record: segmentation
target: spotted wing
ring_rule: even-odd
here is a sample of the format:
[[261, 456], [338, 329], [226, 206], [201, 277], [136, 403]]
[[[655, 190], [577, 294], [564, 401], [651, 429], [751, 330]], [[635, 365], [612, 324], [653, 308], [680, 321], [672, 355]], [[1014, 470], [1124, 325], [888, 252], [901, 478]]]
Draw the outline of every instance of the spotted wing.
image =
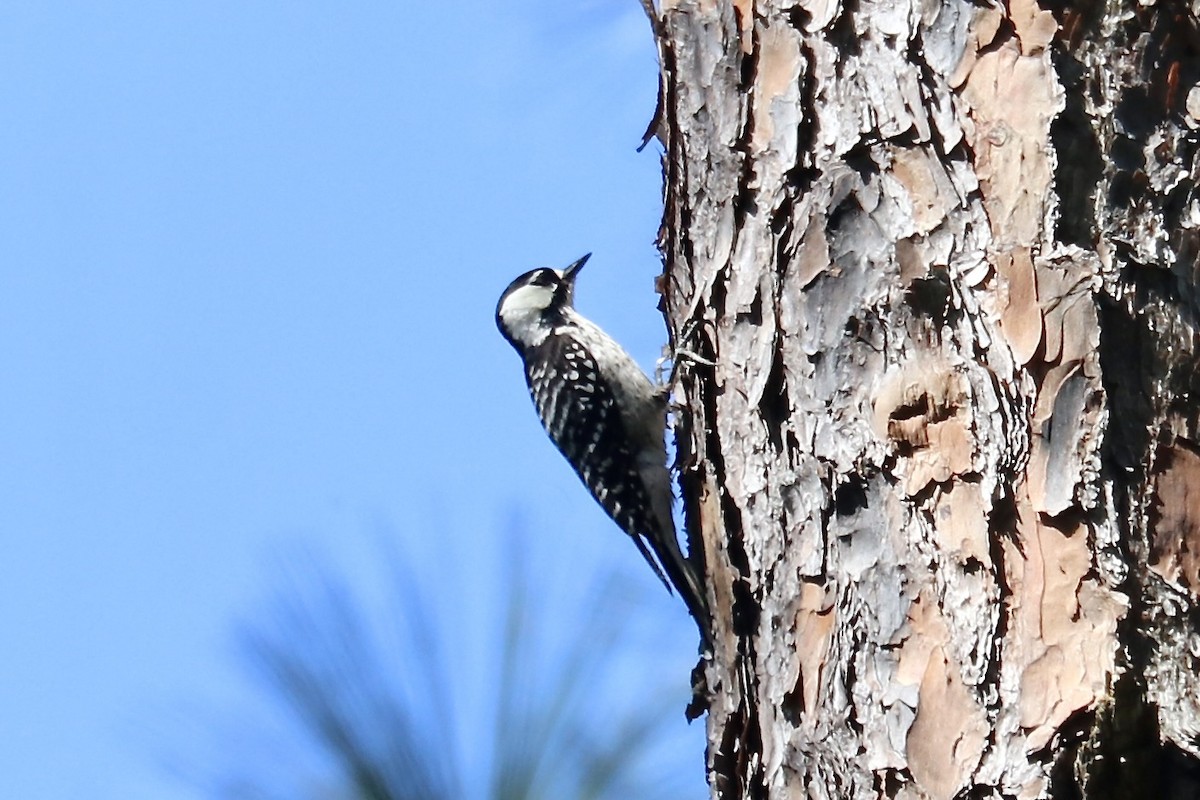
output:
[[536, 347], [527, 360], [527, 381], [534, 404], [548, 434], [598, 502], [618, 525], [633, 538], [640, 552], [670, 591], [670, 585], [642, 538], [659, 535], [647, 489], [640, 474], [613, 391], [600, 372], [596, 360], [583, 344], [570, 335], [552, 334]]

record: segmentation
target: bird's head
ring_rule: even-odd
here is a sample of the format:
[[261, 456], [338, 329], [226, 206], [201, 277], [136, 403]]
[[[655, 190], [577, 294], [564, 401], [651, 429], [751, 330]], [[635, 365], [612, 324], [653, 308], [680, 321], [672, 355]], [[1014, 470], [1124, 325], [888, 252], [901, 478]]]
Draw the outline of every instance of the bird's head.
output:
[[527, 347], [539, 343], [553, 327], [562, 321], [564, 313], [573, 307], [573, 295], [576, 275], [592, 254], [588, 253], [562, 270], [539, 268], [523, 274], [511, 282], [501, 296], [496, 309], [497, 326], [506, 339], [516, 347]]

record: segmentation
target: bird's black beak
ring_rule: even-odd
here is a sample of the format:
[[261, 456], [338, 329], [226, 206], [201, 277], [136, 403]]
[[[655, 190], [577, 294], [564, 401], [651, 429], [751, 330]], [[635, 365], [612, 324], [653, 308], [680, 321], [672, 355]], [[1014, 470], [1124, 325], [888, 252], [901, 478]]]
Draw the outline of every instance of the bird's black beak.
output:
[[563, 275], [565, 281], [573, 285], [578, 272], [590, 258], [591, 253], [588, 253], [583, 256], [571, 264], [564, 270]]

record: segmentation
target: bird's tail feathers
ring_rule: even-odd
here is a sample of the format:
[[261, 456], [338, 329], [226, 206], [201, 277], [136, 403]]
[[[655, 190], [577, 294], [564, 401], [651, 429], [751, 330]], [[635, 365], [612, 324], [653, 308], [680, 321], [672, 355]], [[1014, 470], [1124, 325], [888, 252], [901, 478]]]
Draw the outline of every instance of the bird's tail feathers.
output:
[[[676, 541], [664, 541], [660, 543], [651, 539], [650, 542], [661, 565], [661, 571], [656, 565], [655, 570], [661, 579], [664, 571], [696, 621], [706, 644], [712, 646], [711, 629], [709, 608], [701, 579], [695, 567], [683, 554]], [[639, 537], [634, 537], [638, 540], [639, 547], [646, 556], [645, 547]]]

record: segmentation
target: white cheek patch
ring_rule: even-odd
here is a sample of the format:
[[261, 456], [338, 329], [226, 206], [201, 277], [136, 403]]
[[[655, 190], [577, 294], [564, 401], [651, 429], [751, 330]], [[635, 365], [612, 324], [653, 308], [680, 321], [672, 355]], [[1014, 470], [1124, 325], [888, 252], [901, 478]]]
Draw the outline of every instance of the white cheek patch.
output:
[[540, 312], [551, 304], [553, 296], [553, 289], [545, 286], [527, 285], [519, 288], [510, 293], [504, 300], [501, 310], [501, 316], [523, 316], [533, 312]]

